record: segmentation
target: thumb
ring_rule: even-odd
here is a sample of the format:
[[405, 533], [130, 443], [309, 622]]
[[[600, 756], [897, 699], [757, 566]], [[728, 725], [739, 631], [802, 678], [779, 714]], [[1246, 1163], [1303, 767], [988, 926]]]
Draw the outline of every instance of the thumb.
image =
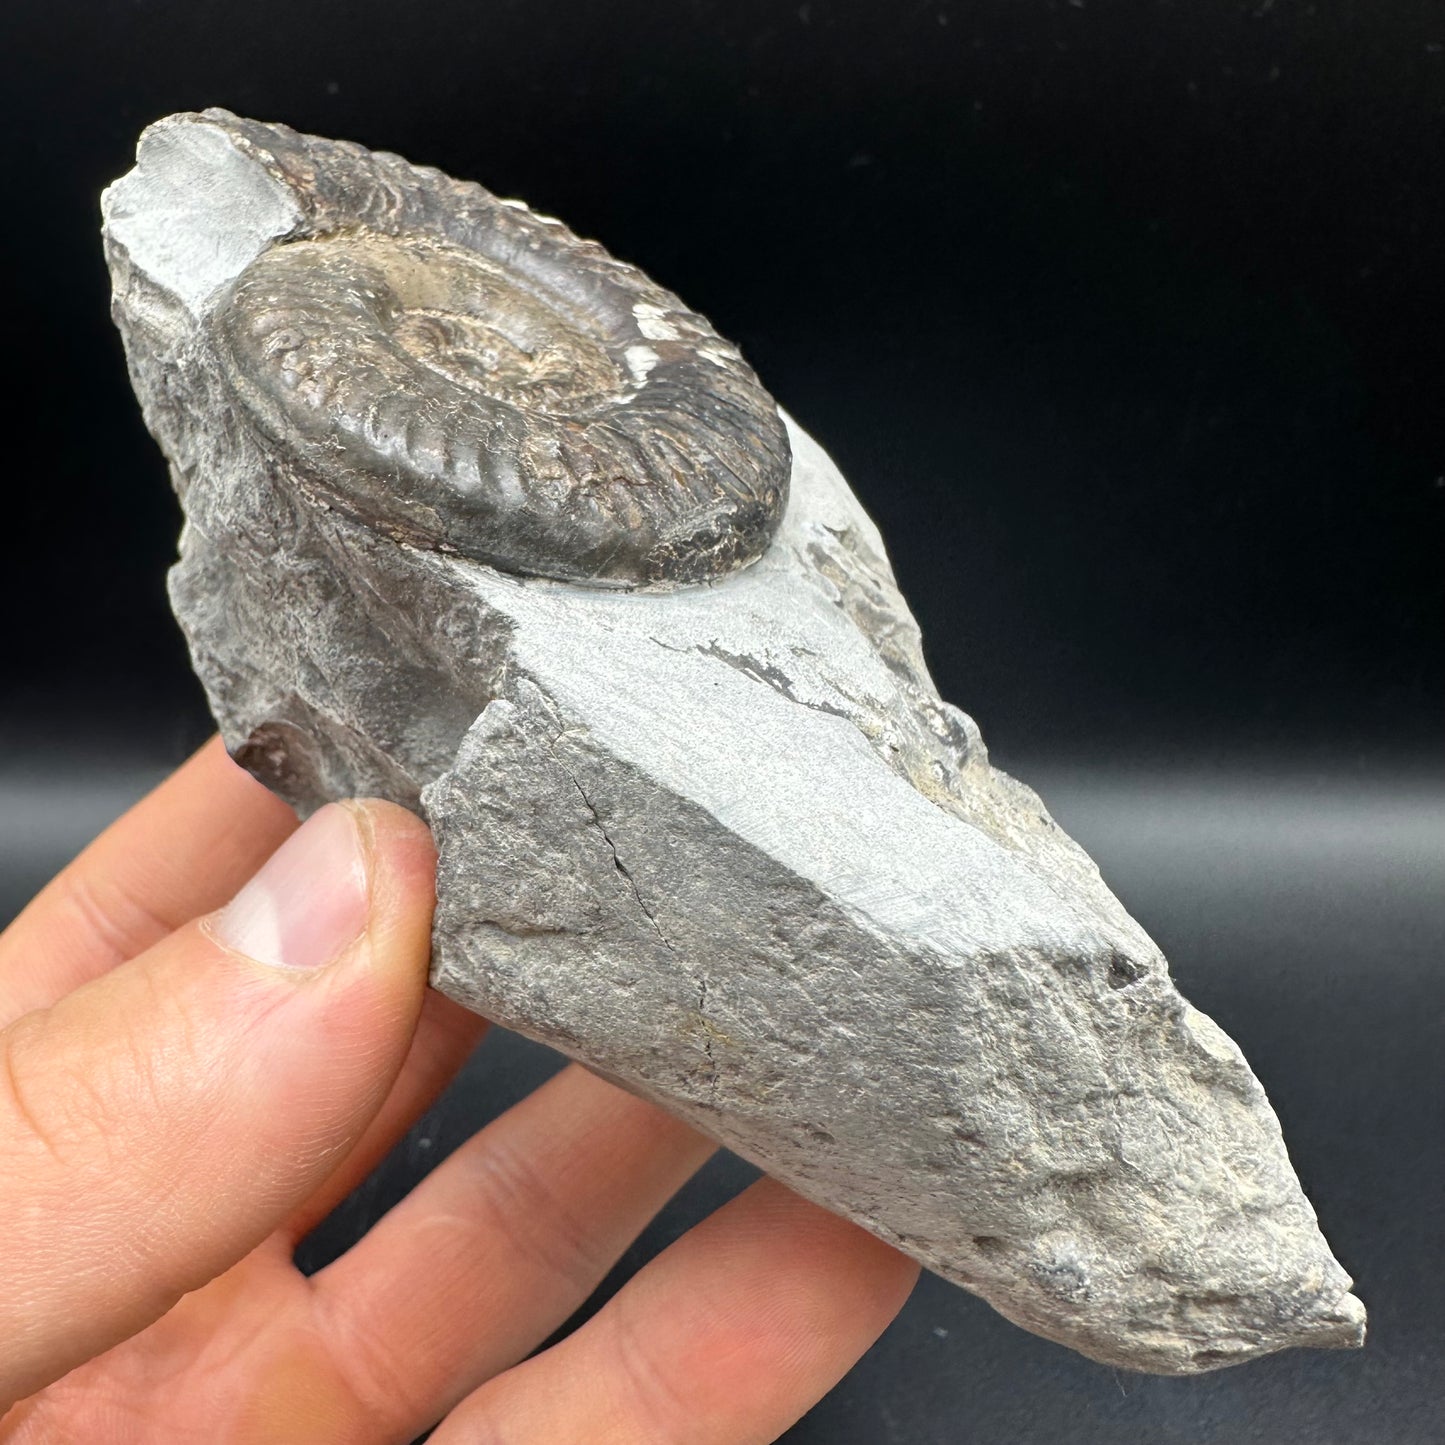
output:
[[404, 1061], [426, 984], [434, 860], [431, 840], [422, 822], [390, 803], [328, 805], [290, 837], [226, 909], [178, 930], [142, 955], [0, 1032], [0, 1336], [0, 1410], [152, 1322], [176, 1301], [249, 1253], [325, 1180], [377, 1112]]

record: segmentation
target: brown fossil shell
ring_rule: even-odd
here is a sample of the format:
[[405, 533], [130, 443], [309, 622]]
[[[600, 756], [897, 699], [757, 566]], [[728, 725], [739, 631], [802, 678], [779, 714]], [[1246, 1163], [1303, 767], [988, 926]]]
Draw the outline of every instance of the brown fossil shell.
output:
[[522, 205], [388, 155], [210, 111], [203, 115], [290, 190], [304, 219], [296, 229], [252, 260], [211, 313], [230, 388], [278, 450], [302, 463], [306, 483], [365, 521], [421, 545], [459, 553], [510, 572], [611, 587], [682, 585], [716, 579], [761, 556], [783, 516], [791, 461], [786, 433], [775, 405], [735, 347], [643, 273]]

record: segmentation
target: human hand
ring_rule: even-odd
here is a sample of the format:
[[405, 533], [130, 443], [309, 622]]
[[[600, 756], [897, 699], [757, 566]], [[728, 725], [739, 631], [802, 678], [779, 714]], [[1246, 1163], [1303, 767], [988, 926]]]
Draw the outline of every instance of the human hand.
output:
[[296, 1243], [366, 1176], [458, 1069], [487, 1025], [426, 987], [434, 856], [426, 827], [402, 809], [378, 802], [327, 807], [304, 825], [212, 743], [83, 852], [0, 937], [0, 1404], [0, 1442], [404, 1442], [445, 1416], [432, 1441], [525, 1445], [704, 1445], [772, 1440], [837, 1381], [903, 1304], [917, 1267], [866, 1234], [764, 1179], [677, 1242], [564, 1341], [525, 1359], [582, 1303], [646, 1222], [711, 1153], [712, 1144], [661, 1112], [572, 1065], [464, 1145], [348, 1253], [309, 1279], [292, 1264]]

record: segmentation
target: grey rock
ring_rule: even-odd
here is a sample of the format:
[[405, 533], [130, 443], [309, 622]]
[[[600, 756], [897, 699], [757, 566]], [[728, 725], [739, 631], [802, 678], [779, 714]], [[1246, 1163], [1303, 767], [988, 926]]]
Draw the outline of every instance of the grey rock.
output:
[[[583, 497], [594, 483], [545, 466], [547, 439], [578, 424], [575, 393], [548, 391], [548, 357], [478, 342], [487, 309], [413, 278], [384, 298], [368, 247], [411, 246], [418, 264], [467, 269], [434, 240], [466, 249], [499, 211], [530, 212], [396, 159], [211, 112], [162, 120], [142, 137], [137, 167], [105, 193], [105, 240], [133, 382], [186, 511], [171, 596], [220, 727], [236, 758], [303, 812], [344, 795], [382, 795], [422, 812], [440, 844], [433, 982], [453, 999], [580, 1059], [984, 1298], [1022, 1326], [1110, 1364], [1160, 1373], [1197, 1373], [1294, 1345], [1358, 1346], [1365, 1314], [1320, 1234], [1263, 1092], [1232, 1040], [1175, 992], [1161, 954], [1029, 789], [990, 766], [975, 724], [937, 696], [877, 532], [822, 449], [789, 422], [780, 423], [736, 352], [667, 293], [549, 222], [528, 218], [500, 306], [537, 310], [536, 329], [565, 350], [570, 315], [613, 414], [667, 365], [652, 414], [670, 449], [631, 459], [647, 479], [617, 568], [604, 555], [628, 510], [615, 497], [573, 529], [565, 503], [533, 509], [527, 488]], [[577, 321], [597, 273], [625, 297], [658, 359], [627, 380], [627, 320]], [[386, 347], [424, 324], [439, 327], [416, 394]], [[722, 400], [714, 409], [696, 358], [711, 349]], [[453, 424], [477, 458], [437, 461]], [[529, 242], [555, 232], [560, 250], [539, 269]], [[331, 345], [327, 315], [348, 312]]]

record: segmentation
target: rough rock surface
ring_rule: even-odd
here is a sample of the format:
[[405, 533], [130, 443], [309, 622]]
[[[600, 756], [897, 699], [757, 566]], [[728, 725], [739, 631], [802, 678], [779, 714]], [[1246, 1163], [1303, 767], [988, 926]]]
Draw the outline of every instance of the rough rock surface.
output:
[[106, 246], [134, 384], [187, 514], [170, 593], [225, 739], [239, 760], [303, 811], [348, 794], [382, 795], [423, 812], [441, 845], [433, 981], [450, 996], [655, 1100], [804, 1194], [857, 1221], [1037, 1333], [1118, 1366], [1172, 1374], [1204, 1371], [1293, 1345], [1359, 1345], [1365, 1317], [1293, 1174], [1273, 1111], [1236, 1045], [1174, 990], [1162, 956], [1028, 789], [990, 766], [976, 727], [935, 693], [877, 532], [818, 445], [789, 423], [792, 465], [786, 514], [761, 559], [704, 586], [624, 592], [513, 574], [412, 541], [332, 503], [254, 419], [219, 359], [215, 310], [246, 266], [296, 233], [298, 203], [255, 144], [236, 145], [233, 118], [214, 111], [151, 128], [137, 169], [106, 192]]

